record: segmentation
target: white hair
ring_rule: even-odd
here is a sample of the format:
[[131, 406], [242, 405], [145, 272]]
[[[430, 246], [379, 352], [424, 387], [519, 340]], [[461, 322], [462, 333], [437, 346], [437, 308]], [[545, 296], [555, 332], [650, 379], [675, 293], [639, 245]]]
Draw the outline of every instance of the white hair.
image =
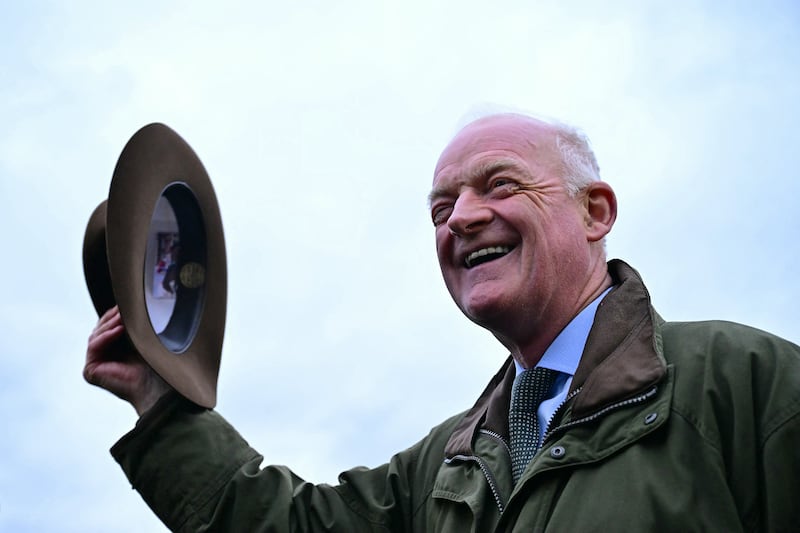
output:
[[560, 123], [550, 124], [556, 129], [556, 144], [561, 156], [564, 183], [570, 195], [575, 196], [592, 182], [600, 180], [598, 163], [590, 145], [588, 137], [581, 130], [569, 125]]
[[554, 129], [556, 147], [560, 152], [564, 184], [569, 194], [574, 197], [589, 184], [595, 181], [600, 181], [599, 167], [588, 138], [580, 129], [555, 119], [496, 104], [483, 104], [474, 107], [461, 118], [458, 125], [459, 131], [471, 123], [496, 116], [517, 116], [545, 123]]

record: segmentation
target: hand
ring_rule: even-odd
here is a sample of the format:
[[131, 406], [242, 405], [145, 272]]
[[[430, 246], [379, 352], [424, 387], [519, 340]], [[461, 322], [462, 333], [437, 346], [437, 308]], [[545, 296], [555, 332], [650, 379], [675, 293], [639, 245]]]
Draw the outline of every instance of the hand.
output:
[[86, 362], [83, 373], [86, 381], [109, 391], [132, 404], [140, 416], [156, 403], [158, 399], [172, 389], [146, 362], [124, 335], [124, 327], [118, 307], [114, 306], [101, 317], [88, 339]]

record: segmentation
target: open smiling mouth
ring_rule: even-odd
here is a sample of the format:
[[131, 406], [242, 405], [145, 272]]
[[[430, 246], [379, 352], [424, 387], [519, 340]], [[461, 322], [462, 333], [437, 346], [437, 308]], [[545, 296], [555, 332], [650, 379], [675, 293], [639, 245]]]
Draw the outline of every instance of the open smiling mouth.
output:
[[466, 257], [465, 262], [465, 267], [470, 268], [497, 259], [509, 253], [514, 248], [509, 246], [496, 246], [479, 249], [473, 252]]

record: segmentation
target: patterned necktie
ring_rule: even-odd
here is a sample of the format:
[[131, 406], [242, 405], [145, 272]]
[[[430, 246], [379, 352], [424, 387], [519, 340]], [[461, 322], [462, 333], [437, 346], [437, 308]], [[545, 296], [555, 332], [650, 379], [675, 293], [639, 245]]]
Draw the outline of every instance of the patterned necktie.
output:
[[540, 436], [541, 430], [538, 423], [537, 412], [539, 405], [547, 396], [558, 373], [557, 371], [545, 368], [536, 367], [522, 372], [515, 378], [513, 386], [509, 414], [510, 449], [511, 452], [512, 474], [515, 485], [530, 461], [538, 450], [540, 445]]

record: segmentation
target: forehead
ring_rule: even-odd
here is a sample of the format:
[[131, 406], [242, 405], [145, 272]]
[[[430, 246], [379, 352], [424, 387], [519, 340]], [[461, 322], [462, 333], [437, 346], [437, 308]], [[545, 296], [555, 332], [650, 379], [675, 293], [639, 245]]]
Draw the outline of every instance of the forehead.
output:
[[510, 165], [526, 167], [532, 173], [537, 174], [544, 168], [550, 166], [556, 153], [556, 136], [552, 126], [532, 118], [516, 115], [500, 115], [478, 120], [468, 125], [457, 134], [441, 154], [434, 173], [433, 185], [435, 190], [439, 188], [446, 182], [465, 180], [497, 165], [506, 166]]

